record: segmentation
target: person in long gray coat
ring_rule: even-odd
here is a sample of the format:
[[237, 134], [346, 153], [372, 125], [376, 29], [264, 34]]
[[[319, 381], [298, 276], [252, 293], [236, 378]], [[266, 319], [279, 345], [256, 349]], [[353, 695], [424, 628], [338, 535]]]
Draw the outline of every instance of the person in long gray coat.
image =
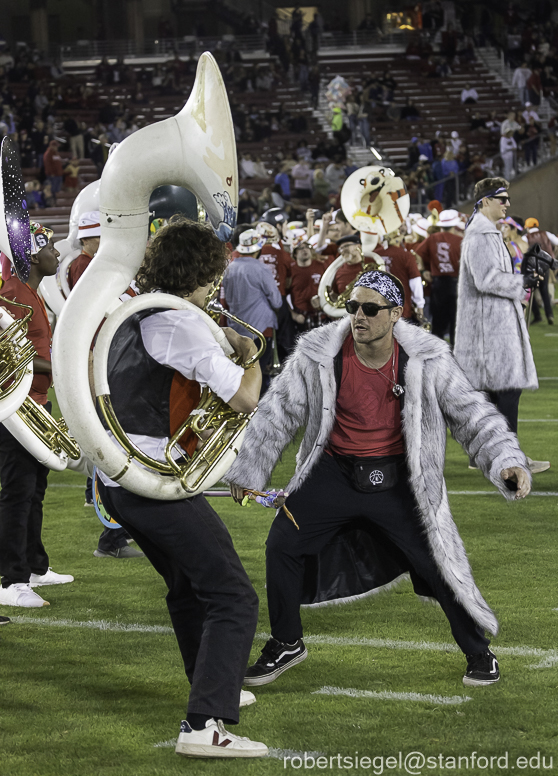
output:
[[[388, 551], [396, 548], [400, 565], [411, 573], [412, 583], [421, 582], [438, 601], [449, 619], [453, 635], [468, 660], [465, 684], [488, 685], [499, 679], [498, 665], [483, 631], [498, 633], [497, 619], [476, 587], [464, 547], [452, 517], [443, 474], [447, 427], [506, 499], [523, 498], [531, 489], [526, 459], [504, 418], [484, 395], [474, 390], [443, 340], [401, 320], [403, 293], [399, 280], [378, 271], [365, 273], [352, 289], [349, 316], [303, 335], [280, 375], [273, 380], [248, 431], [238, 457], [226, 476], [234, 497], [240, 500], [246, 487], [263, 491], [284, 448], [294, 439], [298, 429], [305, 427], [286, 504], [300, 525], [299, 532], [281, 511], [275, 517], [267, 542], [267, 589], [272, 635], [259, 660], [247, 670], [245, 685], [266, 684], [306, 657], [299, 611], [307, 557], [317, 555], [356, 521], [373, 528], [374, 542]], [[346, 440], [358, 452], [348, 455], [338, 441], [349, 428]], [[338, 568], [338, 577], [343, 581], [349, 568]], [[381, 452], [370, 453], [379, 443]]]
[[[472, 219], [467, 227], [461, 249], [454, 356], [475, 389], [488, 392], [489, 397], [507, 419], [512, 431], [517, 432], [519, 399], [523, 390], [534, 390], [538, 388], [537, 375], [522, 305], [530, 279], [514, 273], [513, 260], [496, 225], [499, 220], [505, 217], [509, 205], [508, 182], [502, 178], [483, 179], [476, 184], [474, 196], [477, 203]], [[541, 471], [545, 469], [534, 465], [546, 463], [530, 461], [531, 471]]]

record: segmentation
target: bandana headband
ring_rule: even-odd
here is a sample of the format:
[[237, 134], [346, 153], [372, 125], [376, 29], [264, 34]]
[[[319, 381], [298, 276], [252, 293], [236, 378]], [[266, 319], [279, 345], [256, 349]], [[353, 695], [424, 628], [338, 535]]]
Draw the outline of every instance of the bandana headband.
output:
[[503, 223], [505, 223], [511, 226], [516, 229], [518, 233], [522, 233], [524, 231], [524, 227], [523, 227], [519, 224], [510, 216], [509, 216], [504, 219], [503, 218]]
[[473, 211], [466, 223], [465, 228], [467, 228], [478, 211], [479, 206], [484, 198], [493, 198], [504, 192], [508, 191], [508, 187], [499, 187], [499, 188], [488, 192], [483, 195], [476, 203]]
[[403, 306], [404, 300], [402, 293], [390, 276], [386, 273], [377, 270], [373, 270], [363, 274], [355, 283], [354, 288], [359, 287], [365, 287], [376, 291], [380, 294], [387, 300], [397, 306]]
[[53, 236], [54, 231], [36, 222], [30, 222], [31, 242], [31, 254], [34, 255], [38, 254], [44, 247], [46, 247]]

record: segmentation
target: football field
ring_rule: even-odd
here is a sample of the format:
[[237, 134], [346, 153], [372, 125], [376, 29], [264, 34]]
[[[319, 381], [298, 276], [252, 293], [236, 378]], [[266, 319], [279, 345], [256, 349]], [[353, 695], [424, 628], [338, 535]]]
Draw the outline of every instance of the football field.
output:
[[[41, 588], [41, 593], [51, 606], [28, 610], [5, 607], [0, 611], [14, 620], [0, 632], [0, 776], [174, 776], [178, 774], [251, 775], [303, 772], [397, 774], [464, 774], [558, 773], [558, 331], [545, 323], [532, 327], [532, 340], [540, 381], [538, 392], [522, 394], [518, 437], [525, 452], [533, 459], [550, 459], [553, 468], [534, 477], [533, 492], [524, 502], [506, 502], [480, 472], [468, 470], [466, 454], [449, 438], [445, 474], [455, 520], [465, 543], [477, 584], [500, 621], [501, 633], [491, 644], [500, 662], [501, 682], [485, 689], [462, 686], [465, 659], [455, 646], [441, 608], [420, 603], [407, 581], [391, 592], [352, 604], [304, 611], [303, 617], [309, 658], [266, 687], [254, 688], [258, 703], [241, 711], [241, 724], [230, 731], [268, 744], [272, 755], [266, 759], [209, 761], [179, 758], [173, 751], [189, 690], [164, 601], [165, 585], [146, 559], [119, 560], [92, 556], [102, 527], [92, 508], [84, 508], [84, 478], [74, 473], [50, 474], [45, 506], [44, 542], [55, 571], [74, 574], [74, 584]], [[252, 657], [257, 657], [269, 632], [265, 590], [264, 545], [274, 512], [256, 505], [244, 510], [225, 497], [211, 500], [230, 530], [237, 550], [260, 597], [260, 620]], [[294, 467], [295, 448], [289, 448], [273, 475], [274, 486], [285, 486]]]

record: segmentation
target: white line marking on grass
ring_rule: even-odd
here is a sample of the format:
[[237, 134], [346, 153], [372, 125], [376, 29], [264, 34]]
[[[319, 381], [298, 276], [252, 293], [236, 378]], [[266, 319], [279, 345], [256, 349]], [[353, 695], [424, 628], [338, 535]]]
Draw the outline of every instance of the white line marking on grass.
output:
[[[268, 757], [283, 760], [286, 758], [292, 758], [296, 757], [303, 758], [306, 754], [306, 757], [317, 757], [324, 756], [324, 752], [305, 751], [307, 752], [287, 749], [270, 748], [270, 746]], [[175, 748], [177, 742], [177, 738], [159, 742], [153, 745], [156, 748]]]
[[[362, 637], [351, 637], [314, 635], [304, 636], [304, 641], [308, 644], [313, 644], [331, 646], [361, 646], [385, 649], [429, 651], [460, 651], [456, 645], [447, 643], [403, 641], [388, 639], [377, 639]], [[173, 629], [168, 626], [132, 624], [100, 620], [77, 621], [66, 619], [51, 619], [44, 617], [15, 616], [11, 618], [14, 623], [58, 627], [83, 628], [119, 632], [129, 632], [152, 633], [160, 635], [170, 635], [174, 633]], [[519, 646], [517, 647], [497, 647], [498, 653], [516, 656], [535, 656], [543, 659], [540, 664], [528, 666], [529, 668], [550, 667], [558, 662], [558, 651], [528, 647]], [[264, 633], [258, 633], [255, 638], [261, 640], [268, 640], [271, 635]]]
[[[451, 491], [447, 491], [449, 495], [468, 495], [472, 496], [481, 495], [501, 495], [499, 491], [496, 490], [492, 491], [453, 491], [449, 490]], [[541, 497], [558, 497], [558, 492], [540, 492], [534, 491], [529, 494], [530, 497], [536, 496]]]
[[445, 696], [429, 694], [423, 694], [411, 692], [375, 691], [359, 690], [351, 688], [342, 688], [330, 686], [325, 686], [311, 694], [346, 696], [356, 698], [365, 698], [370, 699], [421, 702], [443, 705], [459, 705], [473, 699], [467, 696]]
[[544, 377], [538, 377], [538, 380], [541, 381], [554, 381], [558, 380], [558, 377], [551, 376], [548, 376]]
[[168, 626], [130, 624], [100, 620], [77, 621], [65, 619], [52, 619], [41, 617], [35, 617], [17, 616], [12, 618], [12, 621], [21, 624], [30, 624], [51, 626], [56, 627], [86, 628], [105, 631], [128, 632], [139, 632], [163, 634], [174, 634], [173, 628]]
[[[362, 637], [341, 637], [318, 635], [304, 635], [305, 644], [312, 644], [330, 646], [360, 646], [381, 649], [387, 649], [417, 651], [424, 651], [461, 652], [456, 644], [429, 642], [400, 641], [389, 639], [377, 639]], [[552, 667], [558, 663], [558, 650], [543, 649], [523, 646], [513, 647], [495, 647], [494, 648], [498, 654], [525, 657], [536, 657], [541, 658], [541, 662], [527, 666], [529, 668], [541, 668]], [[270, 638], [270, 634], [260, 633], [255, 635], [257, 639], [266, 640]]]
[[544, 418], [546, 419], [518, 419], [518, 422], [533, 423], [537, 422], [538, 423], [552, 423], [557, 422], [558, 424], [558, 419], [548, 418]]
[[543, 335], [546, 337], [558, 337], [558, 333], [551, 333]]
[[49, 483], [47, 488], [70, 488], [81, 489], [85, 490], [85, 485], [83, 484], [76, 484], [56, 483]]

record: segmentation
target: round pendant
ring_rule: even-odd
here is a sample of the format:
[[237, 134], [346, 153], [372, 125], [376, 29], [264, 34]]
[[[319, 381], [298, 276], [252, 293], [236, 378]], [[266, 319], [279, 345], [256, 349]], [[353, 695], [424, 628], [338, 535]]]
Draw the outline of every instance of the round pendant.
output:
[[399, 384], [395, 384], [392, 389], [393, 394], [398, 398], [402, 396], [405, 392], [403, 387]]

